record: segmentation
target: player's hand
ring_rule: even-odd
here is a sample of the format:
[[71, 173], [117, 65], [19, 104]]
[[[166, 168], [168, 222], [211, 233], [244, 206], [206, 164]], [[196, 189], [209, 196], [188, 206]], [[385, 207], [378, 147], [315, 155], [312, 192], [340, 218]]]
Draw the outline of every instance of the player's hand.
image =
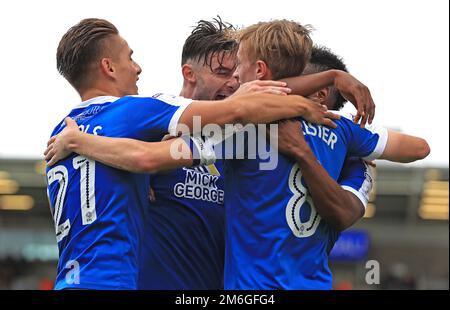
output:
[[291, 93], [291, 88], [286, 87], [287, 83], [278, 81], [264, 80], [253, 80], [255, 81], [248, 82], [241, 85], [238, 89], [232, 96], [244, 95], [248, 94], [261, 93], [266, 93], [280, 95], [287, 95]]
[[334, 86], [338, 89], [342, 96], [353, 104], [357, 110], [357, 113], [354, 119], [354, 123], [360, 123], [361, 127], [365, 126], [367, 122], [371, 124], [374, 118], [375, 114], [375, 104], [370, 93], [368, 87], [363, 84], [354, 77], [346, 72], [342, 71], [337, 71], [338, 73], [335, 79]]
[[278, 140], [278, 150], [279, 152], [292, 158], [296, 158], [296, 154], [300, 151], [306, 151], [309, 147], [304, 137], [301, 122], [297, 120], [283, 120], [278, 123], [278, 137], [276, 137]]
[[328, 110], [325, 105], [321, 105], [311, 100], [307, 99], [303, 97], [298, 96], [296, 97], [302, 98], [306, 110], [302, 116], [305, 120], [311, 123], [323, 125], [333, 128], [336, 128], [337, 126], [332, 120], [340, 119], [340, 115], [334, 113]]
[[75, 135], [80, 133], [79, 127], [75, 121], [68, 117], [66, 117], [64, 121], [67, 127], [57, 135], [52, 137], [47, 144], [47, 148], [44, 153], [45, 159], [49, 167], [52, 166], [60, 160], [68, 156], [72, 153], [68, 148], [68, 140]]

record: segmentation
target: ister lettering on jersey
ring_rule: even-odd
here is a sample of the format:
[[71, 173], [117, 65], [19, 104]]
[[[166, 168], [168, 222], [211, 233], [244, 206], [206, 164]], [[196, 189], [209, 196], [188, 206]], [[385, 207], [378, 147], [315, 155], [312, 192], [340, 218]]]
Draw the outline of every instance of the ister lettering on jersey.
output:
[[333, 151], [334, 149], [335, 143], [338, 142], [338, 136], [332, 131], [330, 131], [330, 128], [322, 126], [323, 125], [316, 125], [309, 123], [305, 121], [302, 121], [303, 127], [303, 131], [304, 135], [316, 136], [317, 137], [327, 144]]

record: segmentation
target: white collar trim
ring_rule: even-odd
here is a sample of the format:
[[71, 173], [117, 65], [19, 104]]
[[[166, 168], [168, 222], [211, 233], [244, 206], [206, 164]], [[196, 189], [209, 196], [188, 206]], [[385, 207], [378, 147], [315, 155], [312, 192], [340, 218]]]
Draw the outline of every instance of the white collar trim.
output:
[[99, 104], [110, 103], [114, 102], [119, 99], [121, 99], [119, 97], [109, 96], [100, 96], [98, 97], [92, 98], [88, 100], [82, 102], [75, 107], [75, 109], [82, 108], [84, 108], [90, 105], [95, 104]]

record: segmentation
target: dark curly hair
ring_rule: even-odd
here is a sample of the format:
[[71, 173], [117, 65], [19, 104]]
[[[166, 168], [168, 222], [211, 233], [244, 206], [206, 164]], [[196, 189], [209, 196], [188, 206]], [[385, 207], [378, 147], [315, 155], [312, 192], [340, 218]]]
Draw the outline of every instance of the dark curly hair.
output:
[[[309, 67], [313, 72], [310, 73], [315, 73], [329, 70], [334, 69], [341, 70], [347, 72], [349, 72], [342, 58], [335, 54], [328, 48], [323, 46], [315, 45], [313, 47], [309, 63]], [[331, 94], [334, 98], [334, 103], [333, 109], [338, 110], [342, 108], [347, 100], [342, 96], [336, 88], [332, 87], [331, 90]]]

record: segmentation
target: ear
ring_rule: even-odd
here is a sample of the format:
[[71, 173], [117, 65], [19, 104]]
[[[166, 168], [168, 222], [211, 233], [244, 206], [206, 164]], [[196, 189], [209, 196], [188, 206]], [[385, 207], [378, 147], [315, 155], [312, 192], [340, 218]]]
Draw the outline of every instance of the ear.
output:
[[317, 101], [321, 104], [325, 105], [329, 108], [327, 109], [333, 109], [333, 107], [330, 107], [329, 97], [331, 93], [330, 92], [330, 88], [328, 87], [324, 88], [323, 88], [313, 95], [315, 95], [317, 99]]
[[321, 89], [321, 90], [317, 92], [317, 96], [321, 101], [325, 101], [327, 98], [329, 94], [329, 88], [327, 87], [328, 88]]
[[272, 75], [270, 74], [270, 70], [265, 62], [261, 60], [257, 60], [256, 63], [256, 78], [259, 80], [264, 79], [268, 79], [268, 75]]
[[182, 72], [183, 78], [184, 80], [189, 82], [194, 83], [196, 82], [196, 76], [195, 72], [190, 64], [183, 64], [182, 67]]
[[317, 92], [313, 93], [313, 94], [308, 96], [310, 99], [322, 105], [327, 105], [328, 97], [330, 93], [330, 91], [328, 87], [322, 89]]
[[102, 57], [100, 66], [102, 74], [112, 78], [115, 78], [115, 69], [112, 60], [109, 58], [103, 58]]

